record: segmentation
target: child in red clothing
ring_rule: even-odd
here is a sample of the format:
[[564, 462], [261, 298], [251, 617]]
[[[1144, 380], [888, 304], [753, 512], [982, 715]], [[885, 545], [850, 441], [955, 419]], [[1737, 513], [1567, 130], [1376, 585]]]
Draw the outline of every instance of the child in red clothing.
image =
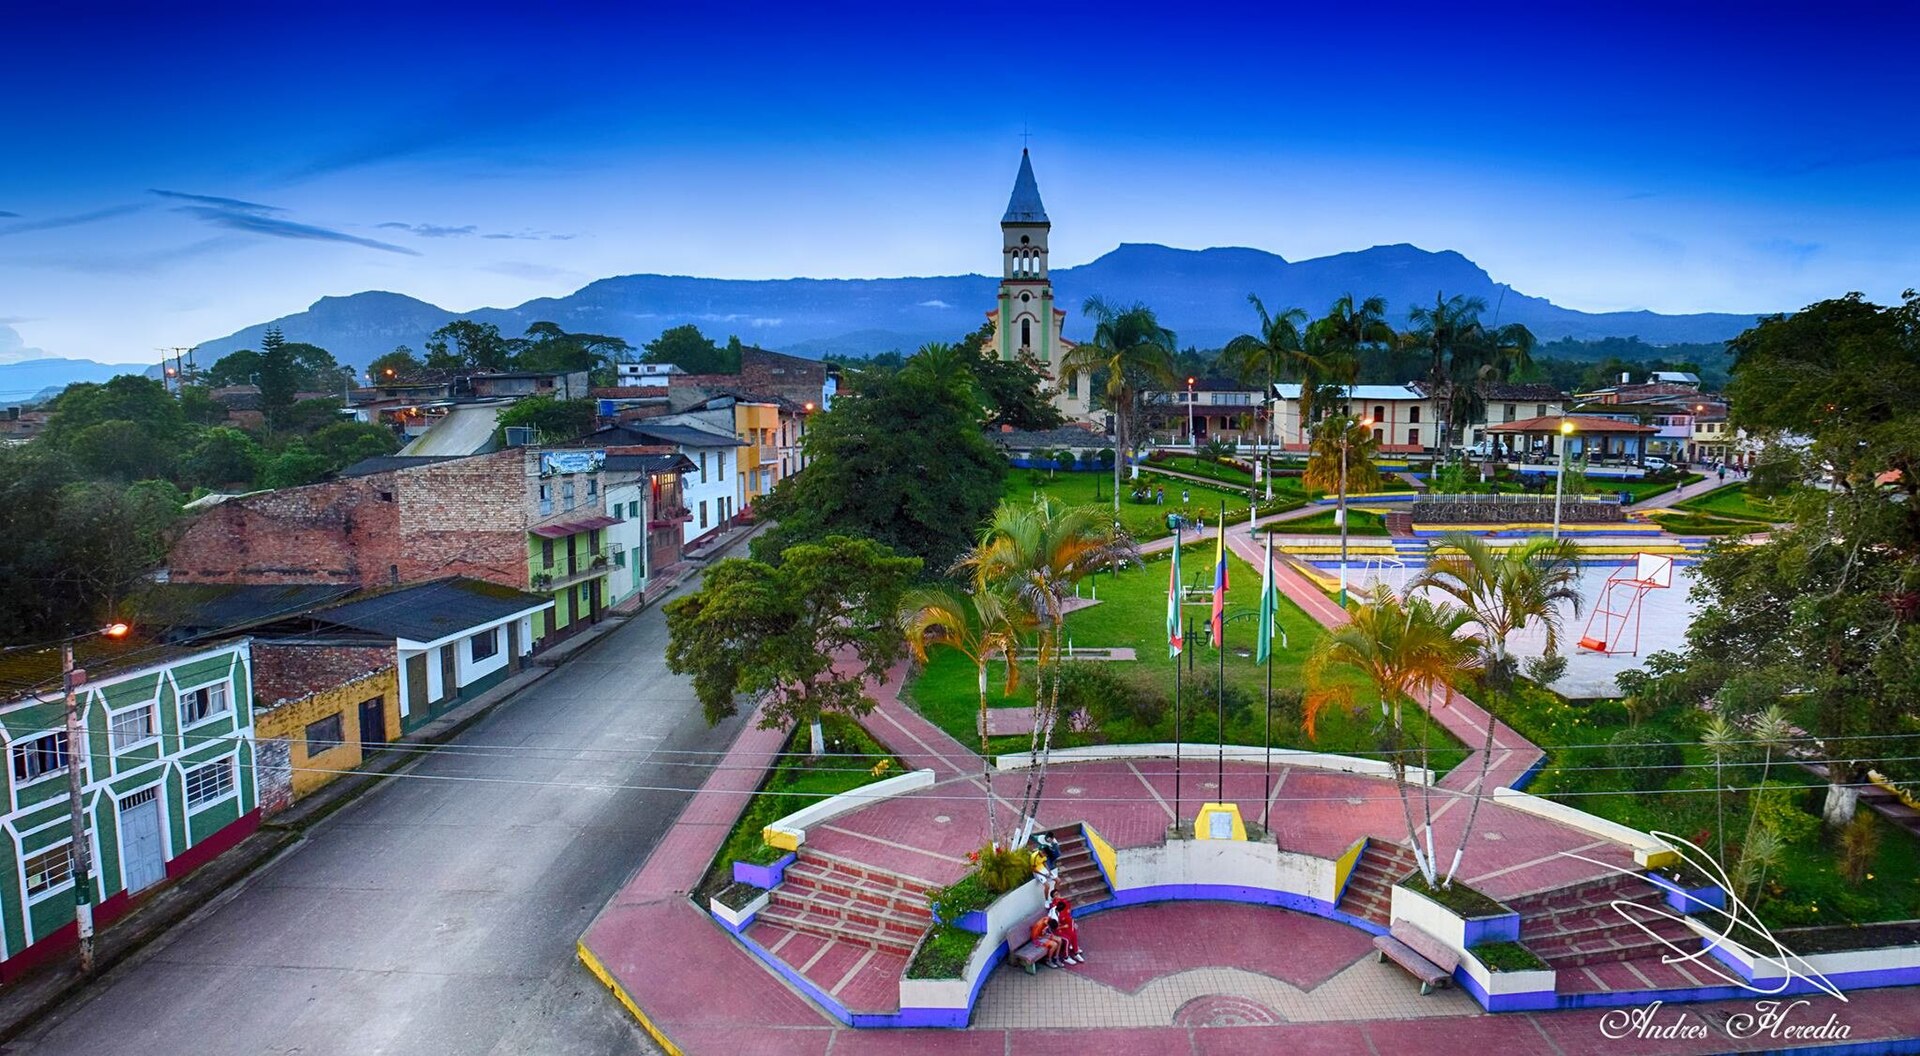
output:
[[1035, 920], [1030, 929], [1030, 941], [1041, 948], [1045, 956], [1045, 964], [1050, 967], [1058, 968], [1063, 967], [1062, 956], [1068, 943], [1057, 929], [1053, 918], [1050, 914]]
[[1085, 957], [1078, 941], [1077, 925], [1073, 921], [1071, 903], [1064, 897], [1057, 897], [1051, 901], [1048, 912], [1048, 919], [1052, 924], [1054, 929], [1064, 942], [1065, 964], [1076, 964], [1084, 962]]

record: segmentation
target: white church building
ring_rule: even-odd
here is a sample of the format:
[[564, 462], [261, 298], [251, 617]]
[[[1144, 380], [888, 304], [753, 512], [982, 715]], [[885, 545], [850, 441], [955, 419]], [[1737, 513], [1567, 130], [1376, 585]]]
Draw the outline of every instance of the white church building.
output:
[[[1004, 362], [1028, 358], [1058, 387], [1061, 364], [1074, 345], [1060, 334], [1067, 312], [1055, 306], [1054, 293], [1048, 272], [1048, 238], [1051, 226], [1040, 197], [1029, 153], [1023, 149], [1016, 181], [1002, 222], [1003, 279], [999, 285], [996, 308], [987, 314], [992, 328], [991, 349]], [[1069, 420], [1092, 420], [1088, 375], [1080, 375], [1069, 390], [1057, 391], [1053, 402]]]

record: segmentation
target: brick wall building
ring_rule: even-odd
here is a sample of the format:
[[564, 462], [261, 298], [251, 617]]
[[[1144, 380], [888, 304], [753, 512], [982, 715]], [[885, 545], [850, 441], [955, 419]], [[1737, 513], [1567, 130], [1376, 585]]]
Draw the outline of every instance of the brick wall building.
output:
[[204, 512], [187, 528], [169, 554], [169, 575], [172, 582], [259, 584], [324, 583], [365, 587], [462, 575], [521, 588], [528, 586], [527, 531], [531, 519], [528, 451], [516, 449], [231, 499]]
[[824, 362], [748, 346], [741, 351], [741, 368], [738, 374], [676, 374], [668, 376], [670, 389], [735, 390], [781, 397], [797, 405], [821, 405], [834, 369]]

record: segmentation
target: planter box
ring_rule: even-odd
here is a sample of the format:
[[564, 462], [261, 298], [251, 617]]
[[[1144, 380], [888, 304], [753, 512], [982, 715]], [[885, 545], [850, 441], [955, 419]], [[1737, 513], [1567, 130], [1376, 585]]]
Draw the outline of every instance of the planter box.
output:
[[779, 885], [783, 881], [785, 868], [796, 860], [796, 854], [789, 852], [771, 864], [764, 865], [737, 860], [732, 863], [732, 877], [737, 882], [744, 882], [763, 889], [770, 889]]
[[[973, 911], [954, 923], [984, 936], [975, 947], [961, 979], [900, 979], [900, 1010], [895, 1027], [965, 1027], [970, 1016], [972, 1005], [989, 971], [1006, 955], [1005, 934], [1014, 926], [1038, 916], [1044, 904], [1038, 880], [1030, 880], [1002, 896], [983, 911]], [[978, 930], [962, 923], [977, 915], [980, 926]]]
[[1487, 967], [1469, 949], [1463, 957], [1454, 977], [1490, 1012], [1550, 1009], [1557, 1006], [1557, 972], [1551, 968], [1501, 972], [1494, 971]]
[[770, 893], [764, 890], [741, 909], [736, 910], [726, 906], [716, 898], [710, 898], [709, 903], [710, 912], [718, 919], [732, 930], [737, 932], [747, 926], [758, 912], [770, 902]]
[[762, 838], [768, 845], [795, 852], [805, 842], [805, 829], [864, 807], [874, 802], [930, 786], [934, 783], [934, 770], [922, 769], [871, 783], [812, 804], [788, 815], [765, 827]]
[[1520, 915], [1512, 910], [1480, 917], [1468, 918], [1424, 895], [1400, 885], [1392, 887], [1390, 917], [1394, 923], [1405, 919], [1463, 954], [1473, 945], [1486, 942], [1519, 940]]
[[1682, 913], [1694, 913], [1706, 910], [1725, 911], [1727, 895], [1725, 891], [1717, 885], [1710, 883], [1698, 888], [1686, 888], [1656, 873], [1650, 872], [1643, 876], [1650, 883], [1666, 891], [1665, 902], [1671, 908]]

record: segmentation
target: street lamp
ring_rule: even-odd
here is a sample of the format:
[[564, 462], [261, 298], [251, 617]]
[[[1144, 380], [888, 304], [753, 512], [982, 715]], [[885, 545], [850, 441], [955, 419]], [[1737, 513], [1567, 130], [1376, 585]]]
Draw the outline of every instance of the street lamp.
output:
[[[75, 915], [81, 972], [89, 975], [94, 968], [92, 892], [92, 870], [85, 817], [81, 763], [90, 757], [89, 745], [83, 739], [76, 691], [86, 680], [86, 673], [75, 666], [74, 642], [97, 636], [119, 639], [131, 631], [127, 623], [115, 622], [105, 626], [60, 640], [62, 685], [64, 706], [69, 817], [69, 873], [74, 887]], [[12, 652], [27, 648], [45, 648], [41, 646], [9, 647], [1, 652]]]
[[1567, 471], [1567, 463], [1569, 440], [1575, 431], [1575, 425], [1571, 420], [1563, 418], [1559, 427], [1561, 435], [1559, 472], [1556, 478], [1556, 489], [1552, 538], [1556, 541], [1560, 538], [1562, 497], [1564, 492], [1564, 478]]
[[1348, 514], [1346, 502], [1346, 494], [1348, 451], [1352, 434], [1355, 426], [1363, 430], [1371, 427], [1373, 421], [1369, 416], [1357, 420], [1347, 419], [1342, 422], [1341, 455], [1339, 482], [1338, 517], [1340, 528], [1340, 589], [1339, 604], [1343, 609], [1347, 603], [1348, 538]]
[[1195, 378], [1190, 376], [1186, 379], [1187, 387], [1187, 401], [1189, 412], [1189, 443], [1196, 453], [1198, 448], [1197, 437], [1194, 424], [1194, 394]]

